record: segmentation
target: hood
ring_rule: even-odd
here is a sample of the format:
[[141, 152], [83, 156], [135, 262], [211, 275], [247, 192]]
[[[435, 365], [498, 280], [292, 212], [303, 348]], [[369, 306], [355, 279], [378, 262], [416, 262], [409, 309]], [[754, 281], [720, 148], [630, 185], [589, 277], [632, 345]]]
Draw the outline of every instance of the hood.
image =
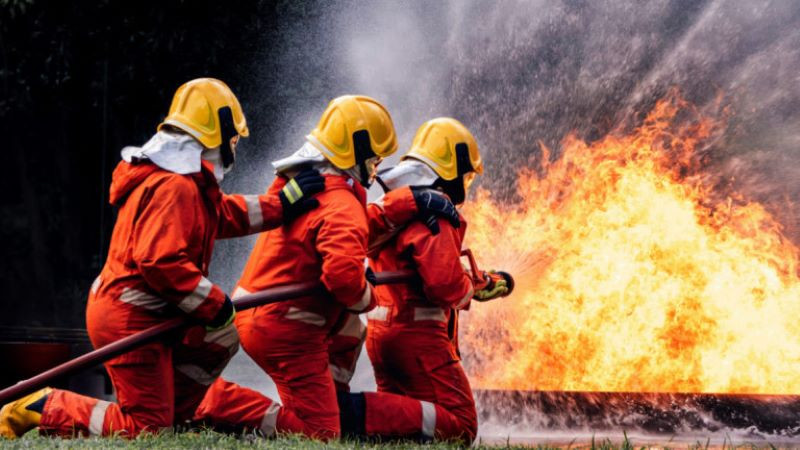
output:
[[159, 168], [153, 164], [148, 163], [132, 164], [123, 160], [119, 162], [112, 175], [109, 202], [113, 205], [119, 206], [131, 191], [139, 185], [151, 174], [159, 170]]
[[[125, 198], [137, 187], [147, 179], [150, 175], [163, 169], [149, 162], [129, 163], [123, 160], [119, 162], [112, 175], [112, 179], [109, 191], [109, 201], [112, 205], [119, 206], [123, 203]], [[200, 173], [190, 175], [201, 188], [205, 188], [208, 193], [209, 189], [213, 192], [219, 191], [219, 187], [214, 174], [215, 167], [209, 161], [202, 161]]]
[[141, 147], [130, 146], [123, 148], [121, 153], [122, 159], [126, 162], [135, 164], [146, 159], [164, 170], [183, 175], [201, 172], [201, 160], [204, 147], [190, 135], [169, 131], [159, 131], [146, 143]]
[[310, 167], [318, 170], [322, 175], [335, 175], [340, 176], [345, 175], [350, 176], [344, 171], [340, 170], [334, 166], [310, 143], [306, 142], [302, 147], [289, 156], [275, 161], [271, 163], [277, 174], [285, 176], [290, 178], [296, 174], [302, 166]]
[[432, 186], [439, 177], [426, 163], [410, 158], [402, 161], [393, 167], [379, 170], [377, 175], [386, 187], [392, 190], [407, 186]]
[[210, 166], [210, 169], [213, 173], [217, 183], [221, 183], [223, 181], [224, 177], [233, 167], [233, 162], [225, 169], [222, 159], [221, 151], [219, 147], [210, 149], [204, 149], [201, 155], [203, 164]]

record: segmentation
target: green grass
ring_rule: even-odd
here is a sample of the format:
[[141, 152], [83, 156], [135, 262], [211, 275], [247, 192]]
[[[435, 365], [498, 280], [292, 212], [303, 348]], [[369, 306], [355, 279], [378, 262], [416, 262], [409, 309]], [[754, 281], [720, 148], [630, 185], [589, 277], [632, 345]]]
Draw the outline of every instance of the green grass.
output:
[[80, 438], [68, 439], [44, 437], [32, 432], [16, 440], [0, 440], [0, 448], [21, 449], [69, 448], [86, 449], [124, 448], [157, 449], [189, 448], [194, 449], [237, 449], [241, 448], [264, 449], [391, 449], [456, 449], [461, 447], [454, 444], [445, 444], [425, 445], [408, 442], [374, 444], [352, 441], [340, 441], [324, 443], [307, 439], [300, 436], [288, 436], [271, 439], [265, 439], [250, 435], [232, 436], [209, 431], [178, 433], [164, 432], [156, 435], [146, 434], [131, 440], [120, 438]]
[[[241, 448], [264, 449], [379, 449], [429, 449], [438, 450], [463, 448], [457, 444], [439, 443], [426, 445], [410, 442], [376, 443], [367, 443], [352, 441], [339, 441], [328, 443], [314, 441], [298, 436], [287, 436], [274, 439], [265, 439], [250, 435], [231, 436], [210, 431], [183, 433], [164, 432], [157, 434], [145, 434], [131, 440], [118, 437], [102, 438], [80, 438], [68, 439], [44, 437], [33, 431], [16, 440], [4, 440], [0, 437], [0, 449], [43, 449], [48, 448], [91, 449], [124, 448], [159, 449], [189, 448], [194, 449], [237, 449]], [[538, 445], [520, 445], [502, 444], [486, 445], [478, 443], [472, 448], [485, 449], [549, 449], [560, 448], [606, 450], [633, 450], [647, 447], [636, 447], [625, 434], [620, 441], [614, 442], [608, 439], [554, 447]], [[712, 448], [735, 449], [776, 448], [768, 444], [756, 447], [751, 445], [741, 446], [721, 445]], [[687, 447], [698, 450], [705, 450], [709, 448], [708, 442], [699, 442]], [[688, 448], [684, 445], [676, 445], [671, 448]]]

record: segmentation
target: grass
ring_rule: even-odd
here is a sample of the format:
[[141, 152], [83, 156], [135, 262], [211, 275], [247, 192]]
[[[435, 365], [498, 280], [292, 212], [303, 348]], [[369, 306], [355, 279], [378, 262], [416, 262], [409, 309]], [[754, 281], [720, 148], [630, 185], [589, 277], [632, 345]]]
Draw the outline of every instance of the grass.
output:
[[[81, 449], [133, 448], [144, 449], [171, 449], [180, 448], [203, 449], [238, 449], [242, 448], [263, 449], [377, 449], [415, 449], [438, 450], [464, 448], [458, 445], [445, 443], [421, 444], [412, 442], [368, 443], [346, 440], [327, 443], [309, 440], [299, 436], [286, 436], [273, 439], [264, 439], [248, 434], [235, 436], [222, 434], [211, 431], [204, 431], [185, 433], [174, 433], [167, 431], [157, 434], [144, 434], [132, 440], [116, 437], [99, 438], [95, 437], [66, 439], [40, 436], [34, 430], [17, 440], [4, 440], [0, 437], [0, 449], [43, 449], [58, 448]], [[477, 443], [473, 448], [484, 449], [537, 449], [542, 450], [560, 448], [596, 450], [634, 450], [654, 447], [636, 447], [625, 434], [620, 442], [613, 442], [608, 439], [580, 444], [573, 443], [559, 447], [536, 445], [516, 445], [508, 442], [490, 445]], [[712, 448], [732, 449], [777, 448], [769, 444], [757, 447], [752, 445], [736, 446], [723, 444]], [[711, 448], [707, 441], [688, 446], [690, 449], [703, 450]], [[687, 448], [686, 445], [678, 445], [672, 448]], [[667, 446], [659, 448], [671, 448]]]
[[[85, 438], [65, 439], [40, 436], [34, 431], [16, 440], [0, 440], [0, 448], [9, 449], [67, 448], [85, 449], [126, 448], [157, 449], [190, 448], [195, 449], [237, 449], [241, 448], [264, 449], [377, 449], [430, 449], [434, 450], [457, 449], [462, 447], [455, 444], [442, 443], [430, 444], [420, 444], [412, 442], [368, 443], [353, 441], [341, 441], [326, 443], [309, 440], [299, 436], [286, 436], [273, 439], [264, 439], [251, 435], [232, 436], [208, 431], [185, 433], [164, 432], [157, 434], [146, 434], [131, 440], [118, 437], [102, 438]], [[607, 439], [600, 441], [593, 440], [583, 445], [566, 445], [560, 448], [602, 450], [633, 450], [647, 447], [636, 447], [625, 433], [621, 442], [613, 442]], [[486, 449], [548, 449], [559, 448], [538, 445], [515, 445], [508, 443], [491, 445], [476, 444], [473, 448]], [[764, 447], [723, 445], [715, 447], [726, 449], [751, 448], [776, 448], [766, 443]], [[710, 448], [707, 442], [699, 442], [688, 447], [692, 449], [703, 450]], [[687, 448], [683, 445], [675, 447]]]
[[286, 436], [273, 439], [265, 439], [250, 435], [232, 436], [209, 431], [178, 433], [165, 432], [158, 434], [145, 434], [131, 440], [117, 437], [105, 438], [78, 438], [68, 439], [44, 437], [30, 432], [20, 439], [5, 441], [0, 438], [0, 449], [43, 449], [48, 448], [91, 449], [123, 448], [156, 449], [190, 448], [195, 449], [238, 449], [242, 448], [261, 449], [355, 449], [456, 449], [461, 447], [454, 444], [442, 444], [426, 445], [409, 442], [378, 444], [372, 444], [354, 441], [340, 441], [324, 443], [307, 439], [300, 436]]

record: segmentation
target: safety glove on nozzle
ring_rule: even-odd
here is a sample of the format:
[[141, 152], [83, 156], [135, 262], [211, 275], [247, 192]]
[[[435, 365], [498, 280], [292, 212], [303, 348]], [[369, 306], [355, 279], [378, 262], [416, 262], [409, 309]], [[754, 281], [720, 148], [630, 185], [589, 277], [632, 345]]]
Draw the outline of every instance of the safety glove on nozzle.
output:
[[439, 216], [447, 220], [452, 224], [454, 228], [459, 228], [460, 224], [460, 218], [454, 205], [444, 194], [440, 194], [428, 187], [416, 186], [412, 186], [411, 189], [418, 211], [418, 215], [429, 229], [433, 235], [437, 235], [441, 231], [437, 220]]
[[288, 223], [306, 212], [319, 207], [319, 201], [311, 196], [324, 190], [325, 180], [316, 169], [304, 168], [295, 176], [289, 180], [279, 193], [279, 197], [283, 210], [284, 223]]
[[209, 322], [205, 324], [206, 331], [211, 332], [220, 330], [230, 325], [234, 320], [236, 312], [233, 304], [230, 298], [226, 294], [225, 300], [222, 306], [215, 316]]
[[509, 288], [507, 280], [500, 274], [493, 270], [483, 274], [487, 281], [486, 285], [474, 292], [473, 297], [476, 301], [487, 301], [502, 297], [509, 293]]

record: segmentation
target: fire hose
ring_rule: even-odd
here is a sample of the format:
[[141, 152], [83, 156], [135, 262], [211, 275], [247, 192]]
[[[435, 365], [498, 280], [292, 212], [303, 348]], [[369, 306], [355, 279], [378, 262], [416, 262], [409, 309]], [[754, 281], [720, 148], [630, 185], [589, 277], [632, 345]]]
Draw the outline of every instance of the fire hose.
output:
[[[49, 385], [56, 379], [71, 375], [92, 367], [162, 337], [167, 334], [193, 323], [188, 316], [179, 316], [126, 337], [78, 357], [0, 391], [0, 406]], [[236, 310], [241, 311], [325, 291], [320, 281], [309, 281], [276, 287], [240, 297], [233, 301]], [[394, 284], [412, 281], [418, 276], [414, 270], [404, 270], [375, 273], [375, 285]], [[471, 264], [475, 270], [474, 259]]]

